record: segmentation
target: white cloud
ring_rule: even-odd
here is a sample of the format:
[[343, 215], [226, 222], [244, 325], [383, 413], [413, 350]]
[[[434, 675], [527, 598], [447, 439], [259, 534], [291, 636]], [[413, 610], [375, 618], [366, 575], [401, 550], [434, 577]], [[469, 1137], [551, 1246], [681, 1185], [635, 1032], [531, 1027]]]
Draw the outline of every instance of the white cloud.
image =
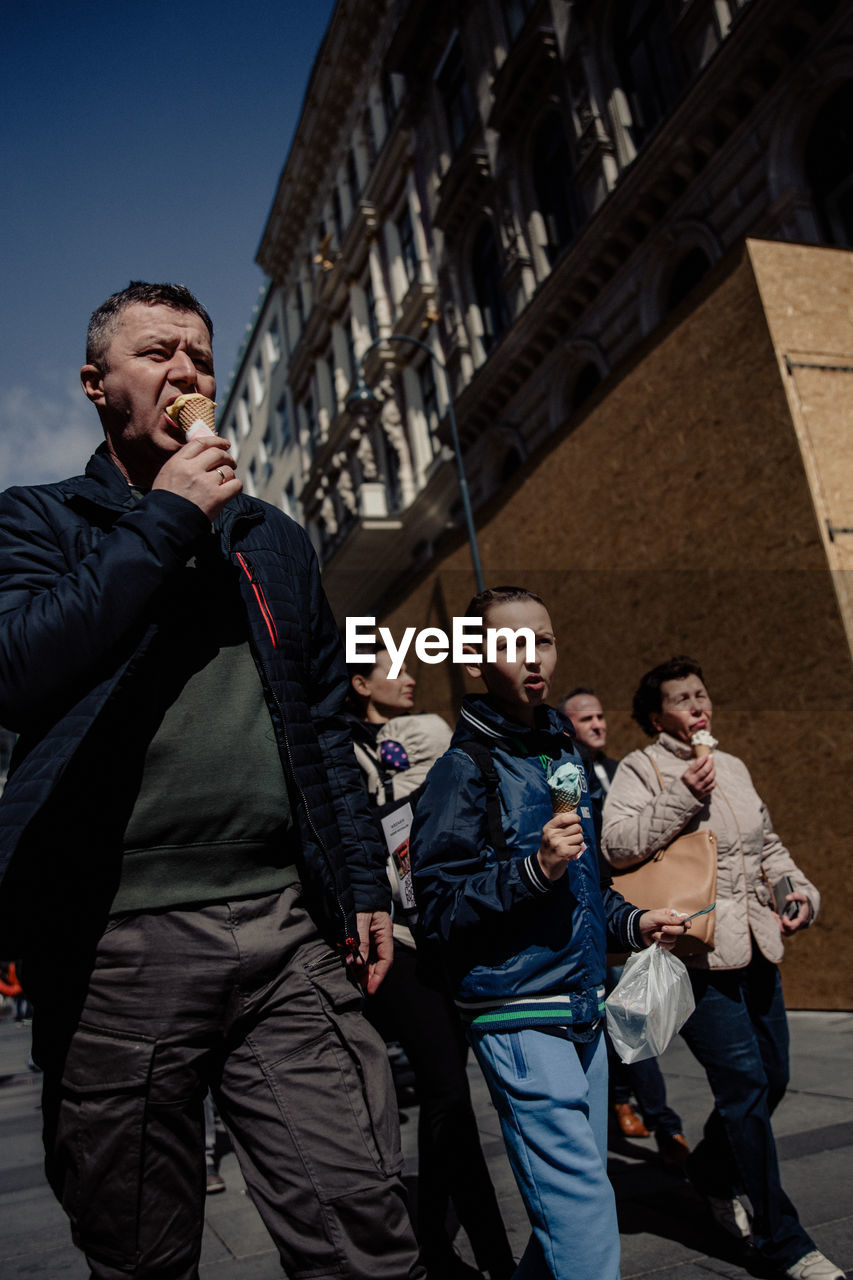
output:
[[77, 370], [40, 371], [32, 384], [16, 384], [0, 392], [0, 489], [15, 484], [32, 484], [58, 480], [82, 472], [89, 457], [103, 438], [96, 412], [83, 395]]

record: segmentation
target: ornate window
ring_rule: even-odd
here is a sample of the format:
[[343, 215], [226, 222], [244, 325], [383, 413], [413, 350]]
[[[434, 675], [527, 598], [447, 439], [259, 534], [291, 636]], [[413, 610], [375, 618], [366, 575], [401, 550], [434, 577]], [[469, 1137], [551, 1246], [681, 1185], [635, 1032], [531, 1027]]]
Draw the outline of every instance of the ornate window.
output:
[[284, 487], [282, 494], [282, 508], [286, 514], [295, 520], [298, 519], [298, 513], [295, 492], [294, 481], [290, 478]]
[[337, 186], [333, 186], [331, 197], [331, 210], [335, 236], [335, 243], [339, 247], [343, 239], [343, 218], [341, 200]]
[[805, 151], [805, 170], [823, 235], [829, 243], [841, 247], [853, 247], [853, 80], [830, 96], [816, 116]]
[[280, 452], [284, 450], [291, 438], [291, 431], [287, 397], [286, 393], [283, 393], [277, 402], [275, 412], [275, 420]]
[[351, 315], [346, 315], [342, 322], [342, 329], [345, 341], [347, 357], [347, 363], [344, 371], [349, 385], [355, 384], [357, 365]]
[[314, 394], [308, 393], [303, 402], [303, 409], [304, 419], [311, 451], [313, 452], [318, 442], [319, 431], [315, 403]]
[[438, 447], [437, 431], [440, 420], [440, 414], [437, 390], [432, 362], [430, 359], [426, 359], [418, 366], [417, 373], [423, 410], [428, 430], [428, 435], [431, 452], [435, 453]]
[[474, 120], [473, 104], [467, 78], [459, 35], [454, 35], [446, 50], [436, 75], [437, 84], [444, 108], [451, 151], [456, 152], [466, 136]]
[[481, 340], [487, 354], [509, 326], [509, 317], [503, 286], [500, 261], [496, 239], [491, 224], [485, 221], [474, 240], [471, 258], [471, 269], [475, 298], [481, 317], [483, 330]]
[[367, 152], [368, 164], [372, 168], [376, 161], [377, 155], [377, 146], [376, 139], [371, 112], [369, 105], [363, 113], [362, 122], [362, 128], [365, 146]]
[[237, 408], [237, 417], [238, 429], [240, 438], [245, 438], [249, 433], [251, 429], [251, 413], [249, 395], [248, 391], [244, 390], [238, 401]]
[[359, 183], [355, 157], [352, 149], [350, 148], [347, 153], [345, 167], [345, 177], [351, 208], [354, 209], [360, 193]]
[[674, 0], [621, 0], [613, 8], [612, 28], [617, 65], [630, 106], [632, 118], [631, 132], [634, 145], [638, 148], [649, 136], [675, 103], [685, 83], [687, 70], [683, 53], [677, 41], [675, 26]]
[[535, 0], [502, 0], [502, 8], [507, 31], [510, 41], [514, 41], [524, 25], [528, 15], [534, 7]]
[[259, 452], [262, 471], [262, 482], [265, 486], [271, 477], [273, 466], [273, 452], [274, 448], [273, 439], [273, 427], [271, 423], [266, 426], [262, 439]]
[[397, 110], [397, 102], [393, 75], [386, 70], [382, 73], [380, 86], [384, 113], [385, 115], [386, 127], [390, 127]]
[[266, 385], [262, 353], [258, 353], [253, 363], [250, 375], [254, 403], [256, 406], [262, 404], [266, 391]]
[[581, 221], [581, 205], [573, 177], [573, 166], [570, 152], [561, 120], [557, 114], [552, 112], [542, 122], [536, 132], [533, 149], [533, 181], [539, 210], [545, 227], [546, 239], [545, 249], [550, 263], [554, 262], [561, 252], [574, 238]]
[[570, 415], [579, 409], [591, 395], [602, 380], [602, 376], [597, 364], [588, 361], [580, 370], [573, 384], [568, 407]]
[[368, 325], [371, 341], [375, 341], [379, 334], [376, 310], [376, 298], [372, 278], [368, 275], [364, 290], [367, 314]]
[[678, 262], [672, 274], [667, 295], [665, 309], [667, 313], [675, 308], [695, 287], [710, 269], [711, 263], [705, 251], [698, 247], [693, 247]]
[[404, 270], [409, 285], [417, 279], [419, 266], [413, 226], [410, 210], [407, 204], [396, 224]]
[[270, 366], [274, 366], [280, 360], [282, 353], [282, 348], [281, 331], [278, 318], [276, 317], [272, 319], [265, 335], [264, 344], [267, 356]]

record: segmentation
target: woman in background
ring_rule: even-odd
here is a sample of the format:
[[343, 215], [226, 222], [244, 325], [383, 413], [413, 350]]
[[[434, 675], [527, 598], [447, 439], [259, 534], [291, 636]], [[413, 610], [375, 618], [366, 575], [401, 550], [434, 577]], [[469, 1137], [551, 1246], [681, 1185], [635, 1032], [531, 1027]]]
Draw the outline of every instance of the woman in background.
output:
[[[417, 1232], [423, 1260], [431, 1280], [456, 1280], [488, 1274], [490, 1280], [509, 1280], [516, 1269], [481, 1146], [466, 1074], [467, 1044], [457, 1015], [437, 968], [424, 953], [416, 953], [416, 911], [408, 907], [407, 859], [389, 858], [389, 876], [395, 896], [394, 918], [395, 962], [378, 991], [366, 1001], [365, 1013], [382, 1036], [401, 1043], [413, 1070], [419, 1102]], [[378, 818], [392, 812], [407, 800], [414, 802], [432, 764], [450, 745], [451, 729], [440, 716], [429, 714], [411, 715], [415, 682], [404, 666], [397, 678], [390, 677], [391, 655], [379, 650], [375, 664], [350, 664], [352, 714], [350, 720], [356, 755]], [[474, 1271], [455, 1253], [445, 1225], [449, 1200], [469, 1238], [480, 1271]]]
[[[770, 1116], [784, 1095], [789, 1078], [788, 1029], [778, 966], [783, 956], [783, 939], [813, 923], [821, 895], [798, 868], [772, 827], [769, 814], [741, 760], [724, 752], [695, 755], [692, 740], [698, 733], [708, 746], [713, 710], [700, 665], [688, 657], [676, 657], [644, 674], [634, 697], [633, 716], [654, 743], [623, 758], [617, 770], [604, 809], [602, 848], [607, 860], [618, 869], [637, 864], [672, 843], [680, 834], [708, 828], [716, 835], [718, 859], [714, 946], [711, 952], [686, 958], [697, 1008], [680, 1032], [706, 1073], [715, 1101], [701, 1140], [686, 1162], [692, 1183], [706, 1198], [714, 1218], [728, 1233], [753, 1246], [778, 1275], [793, 1280], [844, 1280], [843, 1272], [818, 1251], [782, 1188]], [[741, 1201], [741, 1193], [750, 1199], [752, 1219]]]

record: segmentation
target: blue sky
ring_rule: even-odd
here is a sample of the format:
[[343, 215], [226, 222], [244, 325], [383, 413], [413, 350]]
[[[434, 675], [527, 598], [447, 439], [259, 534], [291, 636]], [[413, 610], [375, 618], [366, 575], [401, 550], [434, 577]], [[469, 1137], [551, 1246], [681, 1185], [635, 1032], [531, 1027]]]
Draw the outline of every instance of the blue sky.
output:
[[55, 479], [79, 472], [101, 435], [96, 415], [83, 397], [78, 378], [89, 314], [104, 298], [133, 279], [183, 281], [213, 314], [219, 391], [223, 395], [264, 277], [253, 260], [298, 117], [312, 63], [334, 6], [333, 0], [144, 0], [7, 0], [0, 22], [0, 223], [3, 229], [0, 304], [4, 317], [0, 356], [0, 487]]

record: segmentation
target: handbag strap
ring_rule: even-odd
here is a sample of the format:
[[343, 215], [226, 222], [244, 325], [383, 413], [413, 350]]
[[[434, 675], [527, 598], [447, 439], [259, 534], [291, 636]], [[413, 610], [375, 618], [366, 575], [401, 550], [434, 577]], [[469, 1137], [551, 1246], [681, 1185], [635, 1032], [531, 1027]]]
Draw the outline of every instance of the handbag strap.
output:
[[662, 792], [665, 789], [663, 779], [659, 768], [651, 753], [651, 747], [646, 747], [644, 752], [651, 762]]

